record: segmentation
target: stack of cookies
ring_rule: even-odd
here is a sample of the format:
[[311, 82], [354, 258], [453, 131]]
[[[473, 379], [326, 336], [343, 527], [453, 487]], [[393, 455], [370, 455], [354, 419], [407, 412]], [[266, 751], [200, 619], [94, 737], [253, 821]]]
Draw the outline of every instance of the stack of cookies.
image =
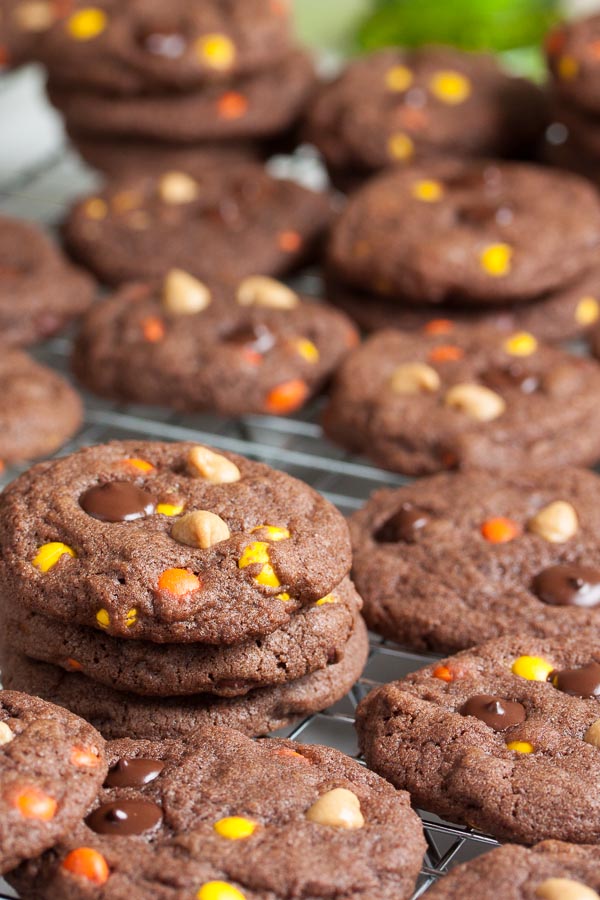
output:
[[227, 724], [252, 735], [265, 733], [331, 704], [343, 696], [361, 673], [367, 654], [367, 634], [359, 613], [361, 602], [347, 576], [352, 558], [348, 530], [342, 515], [311, 488], [289, 476], [240, 457], [189, 444], [115, 442], [37, 466], [13, 482], [5, 492], [1, 520], [3, 614], [5, 623], [4, 684], [48, 699], [90, 720], [105, 736], [174, 737], [191, 732], [201, 724]]
[[310, 56], [294, 44], [291, 32], [291, 14], [286, 0], [176, 0], [166, 6], [162, 0], [100, 0], [92, 6], [76, 3], [73, 12], [50, 28], [41, 39], [37, 57], [48, 68], [50, 100], [64, 113], [68, 131], [85, 152], [91, 145], [96, 163], [101, 163], [103, 146], [110, 162], [116, 145], [125, 153], [136, 152], [140, 144], [146, 157], [152, 147], [158, 155], [173, 145], [218, 150], [234, 142], [262, 142], [279, 136], [294, 124], [314, 85], [315, 74]]

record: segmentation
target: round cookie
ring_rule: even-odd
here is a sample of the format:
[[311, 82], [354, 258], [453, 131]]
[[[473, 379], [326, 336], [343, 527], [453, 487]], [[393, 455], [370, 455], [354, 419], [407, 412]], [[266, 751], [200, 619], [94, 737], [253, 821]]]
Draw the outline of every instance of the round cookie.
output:
[[505, 74], [491, 55], [467, 53], [447, 47], [426, 46], [416, 49], [385, 49], [353, 60], [338, 79], [320, 89], [307, 114], [306, 137], [319, 148], [333, 173], [365, 174], [395, 164], [407, 164], [437, 156], [501, 156], [521, 151], [541, 134], [544, 123], [543, 93], [531, 82]]
[[285, 627], [258, 640], [254, 639], [231, 647], [217, 647], [200, 644], [160, 644], [144, 641], [123, 641], [84, 627], [56, 621], [34, 612], [5, 615], [5, 634], [12, 647], [30, 657], [60, 666], [68, 671], [79, 671], [95, 681], [117, 690], [128, 691], [144, 696], [181, 696], [204, 693], [225, 697], [241, 696], [254, 689], [277, 684], [285, 684], [342, 660], [362, 603], [350, 581], [346, 579], [328, 596], [298, 611]]
[[335, 376], [323, 422], [327, 436], [353, 452], [364, 454], [383, 467], [410, 475], [427, 475], [446, 469], [481, 468], [490, 471], [516, 471], [527, 466], [547, 469], [570, 464], [593, 464], [600, 455], [600, 410], [596, 401], [600, 387], [600, 367], [592, 360], [578, 357], [550, 345], [544, 345], [526, 331], [507, 335], [487, 329], [455, 328], [451, 334], [419, 334], [389, 330], [376, 333], [345, 359]]
[[40, 854], [68, 835], [85, 814], [93, 801], [107, 772], [103, 739], [90, 725], [63, 709], [26, 694], [0, 690], [0, 873], [5, 873], [24, 860]]
[[580, 628], [600, 628], [600, 569], [595, 568], [600, 530], [600, 477], [589, 470], [562, 468], [550, 472], [520, 471], [491, 479], [489, 472], [440, 474], [394, 490], [379, 490], [350, 521], [354, 552], [354, 577], [365, 604], [364, 614], [370, 628], [396, 642], [414, 648], [445, 652], [468, 648], [482, 641], [510, 633], [550, 637], [576, 633]]
[[531, 849], [509, 845], [501, 847], [474, 860], [456, 867], [427, 892], [429, 900], [462, 900], [469, 896], [476, 896], [482, 900], [496, 900], [499, 896], [506, 900], [595, 900], [600, 894], [600, 878], [597, 861], [597, 847], [586, 845], [579, 846], [556, 841], [545, 841]]
[[553, 640], [541, 640], [517, 635], [492, 641], [421, 669], [403, 679], [373, 690], [359, 706], [356, 717], [359, 740], [369, 766], [398, 787], [409, 791], [414, 804], [450, 821], [471, 825], [496, 837], [529, 844], [548, 838], [584, 843], [597, 843], [600, 836], [600, 704], [600, 667], [596, 629]]
[[0, 356], [0, 461], [7, 464], [54, 453], [76, 432], [82, 423], [83, 409], [81, 399], [65, 379], [48, 367], [39, 364], [21, 351], [4, 348]]
[[123, 401], [167, 406], [184, 411], [208, 410], [235, 416], [249, 413], [290, 414], [315, 394], [360, 338], [350, 321], [335, 309], [304, 300], [280, 282], [254, 275], [236, 284], [205, 284], [179, 269], [171, 271], [160, 288], [140, 285], [126, 286], [111, 298], [96, 306], [85, 320], [75, 345], [73, 365], [79, 380], [96, 393]]
[[126, 95], [169, 90], [185, 90], [265, 69], [282, 62], [291, 49], [290, 15], [286, 0], [176, 0], [166, 9], [163, 0], [101, 0], [87, 9], [82, 3], [62, 22], [48, 32], [41, 44], [39, 56], [56, 81], [74, 88], [88, 87], [98, 92]]
[[343, 698], [361, 675], [367, 660], [369, 646], [366, 628], [361, 618], [357, 617], [355, 629], [348, 642], [341, 660], [292, 682], [253, 690], [242, 696], [226, 698], [205, 694], [183, 697], [160, 698], [148, 697], [117, 691], [96, 682], [77, 672], [68, 672], [50, 664], [34, 661], [14, 651], [4, 650], [2, 673], [4, 683], [14, 689], [20, 688], [64, 707], [86, 718], [107, 738], [133, 737], [151, 739], [165, 739], [193, 734], [199, 727], [207, 725], [222, 725], [235, 728], [251, 736], [264, 735], [325, 709]]
[[333, 229], [328, 258], [334, 275], [347, 284], [385, 296], [402, 297], [408, 303], [448, 303], [484, 305], [527, 302], [565, 286], [596, 264], [600, 237], [600, 204], [594, 187], [573, 174], [527, 164], [484, 162], [437, 161], [381, 175], [351, 197]]
[[[95, 805], [85, 822], [54, 850], [10, 876], [24, 900], [35, 895], [37, 900], [59, 896], [74, 900], [98, 895], [100, 884], [103, 897], [129, 897], [133, 900], [177, 900], [184, 897], [221, 900], [282, 900], [294, 896], [321, 900], [335, 895], [363, 900], [410, 897], [426, 847], [419, 818], [410, 808], [410, 798], [335, 749], [280, 740], [253, 741], [227, 728], [206, 728], [184, 741], [114, 741], [107, 748], [113, 767]], [[73, 861], [82, 857], [82, 847], [91, 852], [103, 877], [94, 884], [84, 877], [73, 877]]]
[[310, 255], [329, 221], [332, 209], [330, 198], [302, 187], [294, 182], [272, 178], [259, 164], [201, 166], [200, 170], [176, 171], [123, 178], [111, 183], [99, 194], [82, 199], [72, 210], [65, 227], [66, 239], [71, 252], [107, 283], [114, 284], [135, 280], [162, 279], [171, 268], [180, 268], [200, 279], [235, 280], [259, 273], [278, 276], [296, 267]]
[[28, 222], [0, 216], [0, 341], [6, 345], [28, 345], [49, 337], [85, 311], [94, 297], [95, 287], [89, 277], [66, 262], [56, 247], [38, 227]]
[[593, 113], [600, 113], [600, 56], [598, 50], [600, 43], [600, 14], [563, 23], [548, 35], [545, 44], [548, 65], [553, 76], [553, 84], [555, 92], [569, 103]]
[[455, 326], [486, 326], [507, 333], [523, 330], [532, 333], [540, 340], [552, 343], [575, 339], [585, 334], [600, 318], [600, 268], [596, 267], [567, 286], [526, 304], [488, 307], [481, 309], [471, 306], [462, 307], [455, 305], [434, 308], [430, 305], [405, 304], [401, 299], [380, 297], [375, 294], [354, 289], [330, 279], [327, 284], [326, 294], [329, 301], [340, 307], [363, 329], [368, 332], [389, 328], [411, 331], [434, 330], [451, 335]]
[[261, 72], [187, 92], [149, 93], [123, 97], [97, 93], [92, 90], [66, 88], [50, 79], [48, 90], [50, 100], [64, 115], [70, 127], [93, 135], [169, 141], [184, 144], [215, 140], [264, 138], [284, 132], [296, 122], [313, 90], [316, 78], [312, 59], [304, 51], [296, 50], [284, 61], [266, 72]]
[[351, 551], [347, 525], [342, 515], [312, 488], [288, 475], [231, 453], [219, 453], [191, 443], [117, 442], [81, 450], [67, 457], [33, 467], [5, 489], [0, 517], [1, 568], [5, 602], [14, 608], [31, 609], [58, 620], [98, 628], [113, 636], [162, 642], [197, 642], [229, 645], [265, 635], [285, 626], [300, 607], [317, 601], [335, 589], [350, 569]]

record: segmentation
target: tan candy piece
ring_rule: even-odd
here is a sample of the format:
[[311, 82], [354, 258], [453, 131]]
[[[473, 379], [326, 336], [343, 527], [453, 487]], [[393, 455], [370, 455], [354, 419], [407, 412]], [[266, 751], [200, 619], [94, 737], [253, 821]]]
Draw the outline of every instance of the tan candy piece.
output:
[[598, 719], [589, 727], [584, 736], [584, 741], [590, 744], [599, 749], [600, 749], [600, 719]]
[[169, 312], [176, 315], [190, 315], [203, 311], [211, 304], [211, 293], [208, 287], [202, 282], [180, 269], [172, 269], [165, 278], [163, 293], [163, 306]]
[[462, 412], [470, 418], [479, 422], [490, 422], [503, 414], [506, 408], [505, 402], [501, 396], [484, 386], [473, 383], [462, 383], [454, 386], [446, 393], [445, 404]]
[[297, 306], [299, 298], [292, 290], [282, 283], [274, 279], [264, 276], [250, 276], [239, 284], [237, 292], [237, 303], [242, 306], [254, 306], [281, 309], [291, 309]]
[[30, 0], [30, 2], [23, 2], [15, 9], [13, 14], [18, 26], [23, 30], [33, 32], [41, 32], [46, 30], [53, 24], [56, 19], [56, 14], [51, 3], [46, 0]]
[[598, 893], [580, 882], [571, 879], [563, 878], [550, 878], [540, 884], [535, 891], [535, 895], [542, 900], [600, 900]]
[[192, 475], [202, 478], [214, 484], [234, 483], [241, 479], [241, 473], [236, 465], [225, 457], [203, 446], [195, 446], [188, 455], [188, 466]]
[[528, 529], [551, 543], [565, 543], [578, 532], [578, 519], [576, 511], [571, 504], [563, 501], [555, 501], [538, 512], [528, 523]]
[[10, 743], [14, 739], [15, 735], [14, 734], [6, 722], [0, 722], [0, 746]]
[[390, 387], [394, 393], [402, 395], [415, 395], [424, 392], [436, 392], [442, 383], [436, 370], [426, 364], [419, 362], [413, 362], [398, 366], [394, 371], [390, 380]]
[[190, 512], [175, 522], [171, 531], [171, 536], [179, 543], [203, 549], [208, 549], [214, 545], [226, 540], [230, 537], [230, 530], [226, 522], [217, 515], [209, 511], [200, 510]]
[[322, 795], [308, 810], [306, 814], [307, 819], [317, 824], [351, 830], [355, 830], [364, 827], [365, 821], [361, 811], [359, 798], [351, 791], [344, 788], [335, 788]]
[[162, 200], [166, 203], [176, 205], [190, 203], [198, 197], [199, 191], [198, 183], [190, 176], [182, 172], [174, 172], [165, 173], [160, 180], [159, 185], [159, 193]]

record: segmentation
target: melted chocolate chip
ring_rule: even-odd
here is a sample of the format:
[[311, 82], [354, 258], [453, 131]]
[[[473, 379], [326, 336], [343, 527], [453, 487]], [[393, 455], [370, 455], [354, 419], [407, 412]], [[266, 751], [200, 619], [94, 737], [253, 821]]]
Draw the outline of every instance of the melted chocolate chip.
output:
[[587, 665], [579, 668], [552, 671], [548, 679], [558, 690], [571, 696], [587, 699], [600, 698], [600, 663], [593, 661]]
[[160, 825], [163, 817], [161, 808], [154, 802], [142, 799], [136, 800], [121, 799], [116, 801], [103, 804], [93, 811], [86, 819], [86, 823], [90, 829], [98, 834], [120, 836], [139, 835], [155, 829]]
[[465, 702], [460, 711], [461, 715], [477, 717], [495, 731], [501, 732], [521, 723], [526, 720], [526, 712], [524, 706], [520, 703], [489, 695], [475, 695]]
[[169, 59], [178, 59], [182, 57], [186, 51], [187, 43], [183, 35], [174, 30], [150, 30], [143, 32], [139, 35], [140, 44], [145, 50], [154, 55], [163, 57]]
[[429, 516], [423, 510], [406, 503], [389, 519], [381, 526], [374, 536], [377, 542], [382, 543], [414, 542], [418, 534], [429, 522]]
[[155, 499], [150, 493], [129, 482], [111, 482], [88, 489], [80, 498], [80, 506], [91, 516], [102, 521], [111, 522], [131, 521], [152, 514], [155, 510]]
[[484, 373], [481, 377], [484, 384], [492, 389], [500, 392], [507, 389], [516, 388], [520, 389], [523, 393], [528, 394], [534, 393], [540, 387], [540, 380], [538, 376], [527, 371], [524, 367], [516, 363], [509, 366], [493, 368]]
[[159, 760], [139, 758], [122, 758], [111, 768], [105, 781], [105, 787], [143, 787], [156, 779], [164, 769], [165, 763]]
[[574, 606], [591, 608], [600, 604], [600, 570], [574, 564], [569, 565], [558, 565], [547, 568], [538, 574], [533, 580], [532, 586], [535, 594], [545, 603], [555, 606]]
[[227, 338], [228, 343], [253, 351], [262, 355], [268, 352], [276, 343], [276, 338], [272, 331], [265, 325], [257, 324], [257, 325], [246, 327], [241, 327], [229, 334]]
[[500, 225], [507, 225], [512, 221], [513, 213], [509, 206], [503, 205], [499, 206], [493, 203], [483, 203], [472, 204], [459, 209], [457, 215], [460, 222], [472, 225], [484, 225], [491, 222], [494, 222]]

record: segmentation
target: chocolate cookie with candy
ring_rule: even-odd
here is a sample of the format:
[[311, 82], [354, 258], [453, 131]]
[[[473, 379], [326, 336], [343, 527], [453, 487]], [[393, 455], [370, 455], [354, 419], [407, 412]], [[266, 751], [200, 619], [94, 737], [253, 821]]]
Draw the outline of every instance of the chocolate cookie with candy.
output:
[[194, 444], [126, 441], [85, 449], [69, 456], [33, 467], [5, 489], [0, 517], [3, 599], [10, 609], [32, 609], [57, 620], [98, 628], [114, 636], [163, 642], [197, 642], [229, 645], [266, 635], [286, 625], [299, 609], [328, 595], [349, 572], [351, 551], [347, 526], [341, 514], [314, 490], [290, 476], [231, 453], [222, 453]]
[[24, 345], [31, 344], [51, 336], [83, 313], [93, 300], [95, 288], [90, 278], [65, 260], [58, 249], [36, 225], [20, 220], [0, 216], [0, 343], [11, 345]]
[[71, 900], [97, 896], [165, 900], [194, 897], [200, 900], [283, 900], [292, 896], [324, 899], [336, 894], [358, 900], [381, 900], [392, 896], [401, 900], [411, 896], [426, 846], [419, 819], [411, 809], [409, 795], [401, 793], [351, 759], [331, 748], [276, 740], [254, 742], [227, 728], [204, 728], [184, 741], [113, 741], [108, 748], [111, 769], [96, 803], [84, 822], [50, 852], [10, 875], [23, 900], [67, 897]]
[[544, 125], [544, 102], [542, 93], [532, 82], [506, 74], [492, 56], [462, 52], [448, 47], [427, 46], [416, 49], [386, 49], [352, 61], [337, 80], [321, 88], [307, 114], [306, 135], [321, 151], [334, 177], [362, 176], [390, 165], [421, 162], [435, 156], [502, 156], [521, 151], [539, 137]]
[[579, 846], [556, 841], [545, 841], [531, 849], [515, 846], [504, 846], [474, 860], [456, 867], [427, 892], [429, 900], [463, 900], [467, 896], [476, 896], [484, 900], [493, 900], [500, 896], [505, 900], [598, 900], [600, 888], [600, 878], [597, 862], [597, 847], [590, 845]]
[[457, 327], [449, 335], [433, 327], [430, 333], [416, 335], [410, 332], [386, 331], [377, 332], [344, 360], [334, 379], [329, 404], [324, 413], [324, 429], [331, 438], [353, 452], [362, 453], [386, 468], [412, 475], [430, 474], [446, 469], [479, 469], [516, 472], [525, 467], [551, 468], [563, 465], [595, 463], [600, 454], [600, 411], [596, 402], [600, 385], [600, 367], [592, 360], [577, 357], [555, 347], [542, 344], [528, 332], [503, 334], [495, 330]]
[[595, 15], [563, 23], [547, 36], [545, 45], [548, 64], [552, 73], [554, 90], [560, 97], [579, 108], [591, 113], [600, 113], [600, 15]]
[[204, 161], [199, 167], [187, 170], [124, 177], [112, 182], [101, 192], [78, 202], [70, 213], [65, 229], [67, 243], [71, 251], [106, 283], [115, 284], [135, 280], [161, 280], [171, 268], [179, 268], [199, 279], [241, 279], [257, 273], [277, 276], [293, 269], [310, 256], [331, 215], [331, 199], [290, 181], [273, 178], [260, 166], [251, 162], [223, 166], [217, 161], [211, 166]]
[[204, 283], [182, 270], [172, 270], [159, 288], [140, 285], [128, 286], [95, 308], [85, 320], [75, 346], [74, 368], [80, 380], [98, 394], [124, 401], [168, 406], [186, 411], [209, 410], [230, 416], [251, 413], [289, 414], [304, 404], [321, 386], [359, 339], [355, 328], [342, 313], [304, 299], [282, 283], [266, 277], [251, 276], [236, 284]]
[[398, 787], [409, 791], [415, 805], [455, 822], [470, 825], [500, 838], [530, 844], [549, 838], [596, 845], [600, 837], [600, 660], [596, 628], [548, 641], [517, 635], [492, 641], [429, 666], [370, 693], [358, 708], [357, 725], [360, 743], [369, 766]]
[[488, 639], [512, 633], [542, 637], [554, 637], [600, 627], [600, 569], [597, 565], [600, 524], [600, 477], [589, 470], [562, 468], [547, 472], [521, 470], [491, 479], [489, 472], [440, 474], [397, 489], [378, 491], [350, 521], [354, 552], [353, 576], [365, 603], [364, 614], [370, 628], [390, 639], [413, 648], [445, 652], [467, 648]]
[[465, 162], [445, 160], [381, 175], [352, 196], [334, 227], [329, 249], [329, 264], [333, 275], [342, 283], [389, 298], [399, 297], [403, 303], [472, 305], [521, 304], [568, 286], [596, 265], [600, 238], [600, 203], [593, 187], [579, 176], [531, 165], [494, 162]]
[[64, 19], [48, 32], [41, 44], [39, 56], [54, 80], [69, 87], [90, 87], [99, 92], [118, 94], [197, 88], [207, 83], [256, 72], [280, 63], [291, 50], [290, 14], [286, 0], [176, 0], [166, 7], [162, 0], [101, 0], [89, 6], [80, 1]]
[[5, 873], [26, 859], [37, 856], [65, 837], [77, 826], [91, 805], [107, 772], [103, 739], [92, 726], [63, 709], [26, 694], [0, 690], [0, 873]]

